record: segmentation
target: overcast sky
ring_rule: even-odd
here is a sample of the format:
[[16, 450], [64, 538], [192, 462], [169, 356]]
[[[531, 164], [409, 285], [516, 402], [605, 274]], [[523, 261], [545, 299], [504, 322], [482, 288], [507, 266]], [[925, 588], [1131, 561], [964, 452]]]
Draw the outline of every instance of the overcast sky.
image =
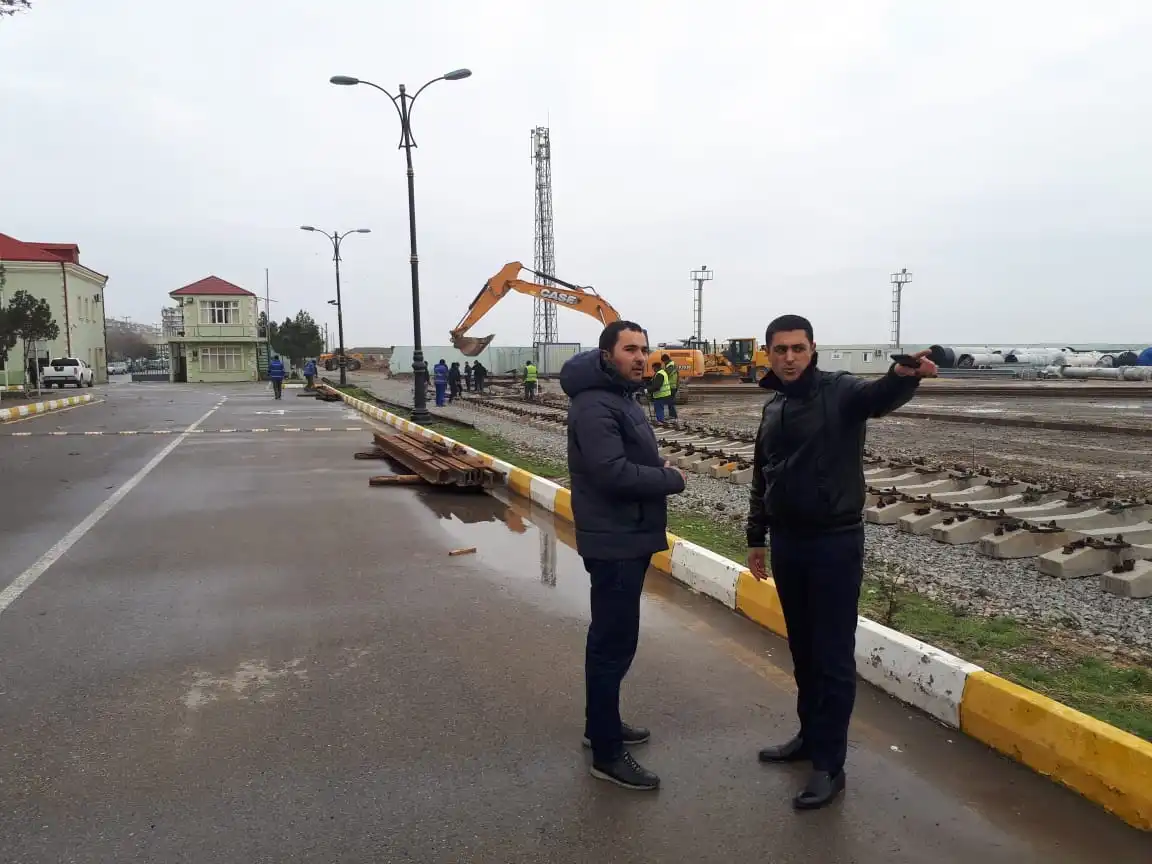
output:
[[[788, 311], [810, 316], [823, 343], [888, 341], [891, 272], [906, 266], [915, 274], [903, 307], [905, 342], [1152, 342], [1152, 4], [1148, 0], [848, 1], [807, 4], [774, 0], [602, 0], [549, 4], [524, 0], [246, 0], [230, 3], [176, 3], [169, 0], [36, 0], [30, 12], [0, 21], [0, 230], [24, 240], [77, 242], [85, 264], [109, 275], [107, 313], [156, 322], [169, 291], [212, 273], [262, 294], [267, 266], [277, 319], [303, 308], [334, 324], [331, 249], [297, 225], [373, 229], [346, 242], [343, 286], [348, 344], [412, 344], [405, 175], [396, 113], [377, 90], [329, 85], [333, 73], [363, 77], [394, 91], [466, 65], [473, 78], [436, 84], [420, 96], [413, 123], [425, 344], [441, 345], [483, 282], [509, 260], [532, 263], [534, 181], [528, 130], [547, 123], [552, 131], [557, 276], [596, 288], [660, 342], [690, 335], [693, 269], [706, 264], [716, 272], [705, 293], [705, 333], [712, 338], [762, 334], [768, 319]], [[509, 346], [531, 341], [532, 300], [514, 294], [474, 330]], [[599, 329], [588, 318], [561, 310], [560, 338], [592, 344]]]

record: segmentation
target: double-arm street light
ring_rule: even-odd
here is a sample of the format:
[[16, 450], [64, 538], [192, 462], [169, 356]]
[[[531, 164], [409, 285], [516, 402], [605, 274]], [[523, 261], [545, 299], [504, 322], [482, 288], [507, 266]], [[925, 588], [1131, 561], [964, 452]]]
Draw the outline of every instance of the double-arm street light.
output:
[[[338, 348], [340, 383], [342, 387], [347, 385], [345, 347], [342, 320], [342, 310], [340, 276], [340, 263], [341, 259], [340, 250], [341, 243], [346, 236], [353, 233], [365, 234], [370, 233], [370, 229], [363, 228], [341, 233], [335, 231], [330, 234], [312, 226], [300, 226], [301, 230], [323, 234], [330, 241], [333, 247], [335, 265], [336, 297], [334, 304], [337, 308], [338, 320]], [[331, 305], [334, 301], [328, 301]]]
[[362, 84], [375, 88], [388, 97], [396, 109], [401, 123], [401, 137], [399, 147], [406, 150], [408, 198], [410, 231], [410, 255], [414, 342], [413, 367], [415, 389], [412, 419], [419, 424], [430, 421], [426, 398], [428, 372], [422, 349], [418, 262], [416, 232], [414, 192], [414, 175], [411, 150], [417, 146], [413, 138], [410, 123], [413, 104], [423, 90], [435, 82], [443, 80], [454, 81], [469, 77], [472, 73], [467, 69], [457, 69], [425, 83], [412, 95], [408, 95], [405, 84], [399, 84], [398, 96], [393, 96], [389, 91], [371, 82], [348, 76], [334, 76], [329, 80], [332, 84], [348, 86]]

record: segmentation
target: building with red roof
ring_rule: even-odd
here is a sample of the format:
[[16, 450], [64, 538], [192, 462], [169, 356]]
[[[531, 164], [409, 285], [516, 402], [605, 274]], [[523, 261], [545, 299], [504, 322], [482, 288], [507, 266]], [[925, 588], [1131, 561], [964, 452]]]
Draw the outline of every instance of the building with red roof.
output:
[[164, 337], [169, 345], [173, 381], [215, 383], [259, 380], [260, 360], [264, 356], [266, 339], [259, 334], [257, 297], [252, 291], [212, 275], [169, 292], [176, 306], [163, 311]]
[[[108, 277], [80, 263], [80, 249], [76, 244], [23, 241], [0, 232], [0, 306], [6, 305], [17, 291], [24, 291], [36, 298], [46, 300], [61, 333], [56, 340], [32, 346], [31, 352], [41, 367], [54, 357], [76, 357], [92, 365], [98, 384], [107, 381], [107, 349], [104, 302], [104, 292]], [[23, 346], [19, 344], [0, 363], [0, 387], [23, 386], [28, 365], [23, 355]]]

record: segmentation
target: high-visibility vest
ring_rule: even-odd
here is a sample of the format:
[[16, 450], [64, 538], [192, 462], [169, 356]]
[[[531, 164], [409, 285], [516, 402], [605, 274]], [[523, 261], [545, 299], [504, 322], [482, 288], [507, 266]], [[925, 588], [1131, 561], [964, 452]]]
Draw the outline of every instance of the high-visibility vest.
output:
[[660, 379], [660, 383], [658, 387], [652, 394], [652, 399], [661, 399], [670, 398], [672, 389], [667, 372], [663, 369], [659, 369], [655, 374]]
[[525, 383], [536, 383], [538, 379], [538, 371], [536, 366], [529, 362], [525, 367]]
[[679, 385], [679, 371], [674, 361], [671, 361], [663, 367], [663, 371], [665, 371], [669, 380], [669, 385], [671, 389], [677, 389]]

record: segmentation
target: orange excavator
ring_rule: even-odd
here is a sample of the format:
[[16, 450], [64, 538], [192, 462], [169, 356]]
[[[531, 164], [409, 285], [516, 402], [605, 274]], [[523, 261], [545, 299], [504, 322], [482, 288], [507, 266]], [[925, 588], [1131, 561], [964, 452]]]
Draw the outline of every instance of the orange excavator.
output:
[[[480, 355], [495, 338], [495, 333], [481, 338], [466, 336], [467, 332], [505, 296], [514, 291], [588, 315], [605, 325], [623, 318], [617, 310], [591, 287], [581, 287], [525, 267], [519, 262], [510, 262], [486, 282], [470, 305], [465, 315], [450, 333], [451, 344], [465, 356], [474, 357]], [[661, 354], [667, 353], [677, 365], [682, 381], [704, 375], [704, 354], [696, 349], [654, 349], [649, 363], [659, 362]], [[545, 285], [519, 279], [522, 270], [549, 281], [554, 285]], [[650, 365], [648, 375], [653, 373]]]

